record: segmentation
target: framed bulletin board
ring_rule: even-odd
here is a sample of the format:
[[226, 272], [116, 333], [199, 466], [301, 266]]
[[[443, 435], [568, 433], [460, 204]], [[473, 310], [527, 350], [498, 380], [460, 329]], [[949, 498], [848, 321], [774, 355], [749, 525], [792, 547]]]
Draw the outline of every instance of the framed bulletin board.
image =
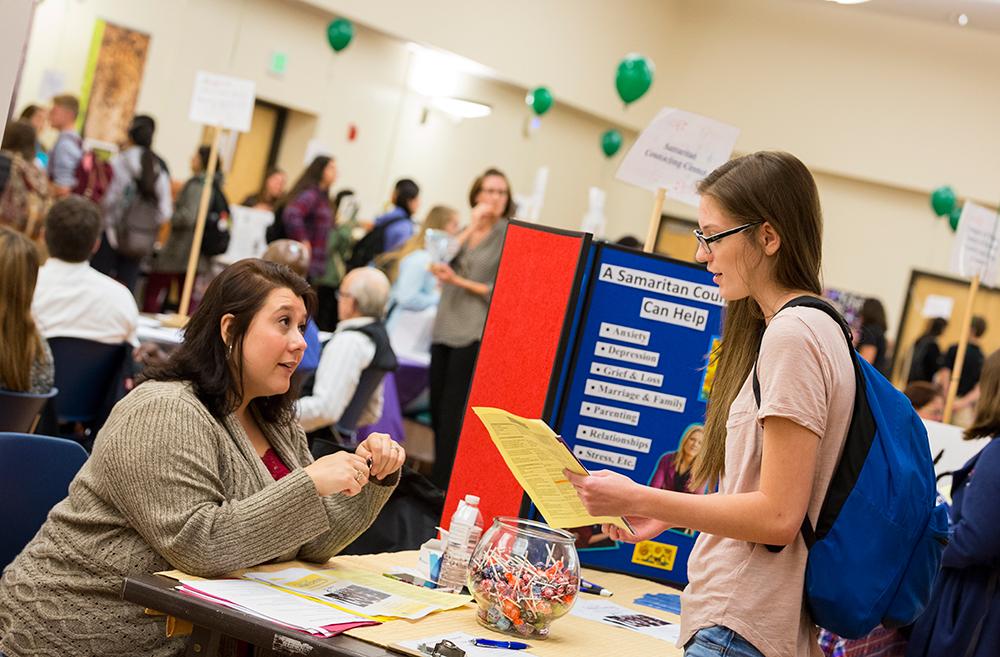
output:
[[[939, 340], [942, 351], [958, 342], [961, 328], [960, 324], [968, 301], [969, 281], [945, 275], [912, 270], [906, 299], [896, 337], [896, 346], [892, 369], [892, 382], [899, 387], [905, 387], [913, 344], [925, 331], [929, 315], [926, 311], [933, 313], [936, 308], [951, 305], [949, 323]], [[983, 316], [987, 323], [987, 329], [981, 341], [981, 349], [987, 355], [1000, 348], [1000, 290], [981, 286], [973, 303], [973, 315]]]

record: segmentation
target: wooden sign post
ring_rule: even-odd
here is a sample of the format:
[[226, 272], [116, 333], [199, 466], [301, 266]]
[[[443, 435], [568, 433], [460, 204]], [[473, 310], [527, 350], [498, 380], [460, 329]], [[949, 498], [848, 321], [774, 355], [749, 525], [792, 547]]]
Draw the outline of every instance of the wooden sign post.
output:
[[962, 209], [952, 251], [950, 269], [961, 276], [971, 276], [971, 282], [955, 359], [947, 392], [943, 420], [946, 424], [951, 422], [969, 339], [970, 327], [975, 299], [981, 283], [995, 288], [1000, 277], [1000, 259], [998, 255], [998, 233], [1000, 229], [1000, 219], [994, 211], [967, 200]]
[[192, 121], [211, 127], [212, 137], [209, 159], [205, 165], [204, 180], [178, 314], [165, 319], [163, 323], [168, 326], [183, 327], [187, 322], [191, 299], [201, 253], [201, 248], [211, 195], [214, 187], [214, 177], [217, 169], [219, 145], [223, 128], [245, 133], [250, 129], [255, 101], [255, 83], [251, 81], [200, 71], [196, 75], [189, 116]]
[[191, 297], [199, 263], [207, 213], [214, 186], [213, 182], [216, 171], [218, 159], [218, 149], [222, 128], [214, 127], [209, 159], [204, 172], [204, 183], [202, 188], [193, 236], [179, 309], [178, 315], [184, 318], [188, 317]]

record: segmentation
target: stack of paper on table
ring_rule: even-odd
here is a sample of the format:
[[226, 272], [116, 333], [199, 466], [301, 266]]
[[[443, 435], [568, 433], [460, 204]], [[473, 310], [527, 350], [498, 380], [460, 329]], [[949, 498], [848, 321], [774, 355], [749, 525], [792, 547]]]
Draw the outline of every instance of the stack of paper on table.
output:
[[448, 593], [405, 583], [385, 577], [373, 571], [338, 565], [322, 570], [293, 567], [278, 571], [263, 572], [259, 571], [245, 573], [243, 577], [268, 584], [330, 604], [359, 616], [379, 620], [393, 618], [416, 620], [438, 611], [461, 607], [472, 600], [471, 596]]
[[320, 637], [330, 637], [355, 627], [377, 624], [374, 620], [366, 619], [305, 597], [293, 595], [279, 589], [250, 580], [236, 579], [218, 580], [181, 580], [181, 592], [292, 628]]
[[280, 570], [271, 568], [243, 572], [236, 578], [209, 580], [189, 577], [176, 571], [162, 573], [179, 580], [181, 592], [318, 636], [332, 636], [349, 629], [396, 618], [414, 620], [438, 611], [458, 608], [471, 601], [471, 597], [414, 586], [387, 578], [374, 571], [342, 565], [335, 565], [320, 569], [294, 565]]

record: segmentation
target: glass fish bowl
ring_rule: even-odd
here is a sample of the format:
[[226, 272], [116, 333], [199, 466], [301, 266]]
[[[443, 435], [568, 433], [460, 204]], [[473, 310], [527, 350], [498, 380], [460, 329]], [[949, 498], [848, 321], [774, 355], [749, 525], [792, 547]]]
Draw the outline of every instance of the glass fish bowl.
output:
[[509, 517], [498, 517], [477, 545], [470, 562], [468, 584], [477, 604], [478, 623], [494, 631], [526, 638], [544, 638], [548, 636], [552, 621], [568, 613], [577, 598], [580, 582], [579, 561], [572, 533], [534, 521]]

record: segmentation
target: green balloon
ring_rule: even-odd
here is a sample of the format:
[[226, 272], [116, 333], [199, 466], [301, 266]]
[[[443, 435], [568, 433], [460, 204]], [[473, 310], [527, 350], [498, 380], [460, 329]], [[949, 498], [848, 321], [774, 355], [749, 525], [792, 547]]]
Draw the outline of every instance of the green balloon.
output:
[[609, 158], [615, 155], [621, 147], [623, 140], [621, 133], [617, 130], [613, 129], [609, 129], [601, 135], [601, 146], [604, 153]]
[[949, 224], [954, 233], [957, 230], [962, 212], [962, 206], [955, 205], [951, 210], [949, 214]]
[[930, 198], [931, 207], [937, 216], [949, 216], [956, 205], [957, 199], [955, 192], [950, 186], [945, 185], [937, 188], [932, 191]]
[[544, 114], [553, 106], [553, 96], [547, 87], [537, 87], [526, 95], [526, 102], [539, 117]]
[[618, 66], [615, 83], [618, 94], [626, 105], [638, 99], [645, 94], [652, 84], [654, 69], [653, 63], [645, 57], [633, 52], [625, 57]]
[[354, 29], [352, 24], [348, 19], [339, 18], [334, 20], [328, 25], [327, 32], [327, 38], [330, 45], [336, 52], [340, 52], [350, 44], [354, 34]]

